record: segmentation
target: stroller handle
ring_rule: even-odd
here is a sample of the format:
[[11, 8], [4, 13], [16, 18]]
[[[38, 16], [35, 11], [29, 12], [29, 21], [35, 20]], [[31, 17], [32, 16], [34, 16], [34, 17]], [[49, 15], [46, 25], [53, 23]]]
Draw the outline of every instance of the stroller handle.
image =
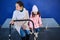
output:
[[[19, 20], [13, 20], [14, 22], [23, 21], [31, 21], [33, 26], [33, 32], [32, 32], [34, 35], [34, 24], [32, 20], [28, 19], [23, 19]], [[11, 40], [11, 25], [15, 25], [13, 24], [9, 24], [9, 40]]]

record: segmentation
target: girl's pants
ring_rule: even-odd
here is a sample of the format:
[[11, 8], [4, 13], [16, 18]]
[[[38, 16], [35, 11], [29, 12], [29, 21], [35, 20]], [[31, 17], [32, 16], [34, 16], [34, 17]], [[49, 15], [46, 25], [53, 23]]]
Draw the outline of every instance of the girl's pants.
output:
[[35, 28], [34, 31], [35, 31], [34, 36], [35, 34], [35, 39], [34, 40], [37, 38], [38, 38], [38, 34], [40, 30], [39, 28]]
[[35, 28], [34, 30], [36, 33], [40, 31], [40, 29], [39, 28]]

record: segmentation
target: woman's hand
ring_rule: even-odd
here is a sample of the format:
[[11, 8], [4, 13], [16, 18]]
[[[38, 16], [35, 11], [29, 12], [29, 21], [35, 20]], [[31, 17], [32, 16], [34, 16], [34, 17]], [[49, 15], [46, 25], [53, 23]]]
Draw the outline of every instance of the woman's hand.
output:
[[14, 23], [13, 19], [10, 23], [11, 24], [13, 25]]
[[25, 24], [24, 26], [23, 24], [22, 27], [25, 31], [26, 27]]

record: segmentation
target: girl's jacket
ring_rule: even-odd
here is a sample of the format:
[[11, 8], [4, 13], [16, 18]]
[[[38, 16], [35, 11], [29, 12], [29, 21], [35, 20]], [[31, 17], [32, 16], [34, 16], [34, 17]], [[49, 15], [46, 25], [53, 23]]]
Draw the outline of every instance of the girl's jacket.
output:
[[[39, 15], [37, 15], [34, 17], [33, 18], [31, 13], [30, 19], [34, 22], [34, 28], [39, 28], [40, 27], [42, 23], [41, 16], [39, 18]], [[29, 27], [32, 28], [33, 28], [33, 26], [31, 22], [29, 22]]]

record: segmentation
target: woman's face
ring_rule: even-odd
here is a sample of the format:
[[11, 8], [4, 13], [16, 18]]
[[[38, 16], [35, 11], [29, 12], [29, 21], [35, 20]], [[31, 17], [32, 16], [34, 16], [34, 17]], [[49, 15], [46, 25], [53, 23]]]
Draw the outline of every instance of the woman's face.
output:
[[15, 7], [16, 5], [16, 10], [20, 10], [21, 8], [17, 2], [16, 4]]

